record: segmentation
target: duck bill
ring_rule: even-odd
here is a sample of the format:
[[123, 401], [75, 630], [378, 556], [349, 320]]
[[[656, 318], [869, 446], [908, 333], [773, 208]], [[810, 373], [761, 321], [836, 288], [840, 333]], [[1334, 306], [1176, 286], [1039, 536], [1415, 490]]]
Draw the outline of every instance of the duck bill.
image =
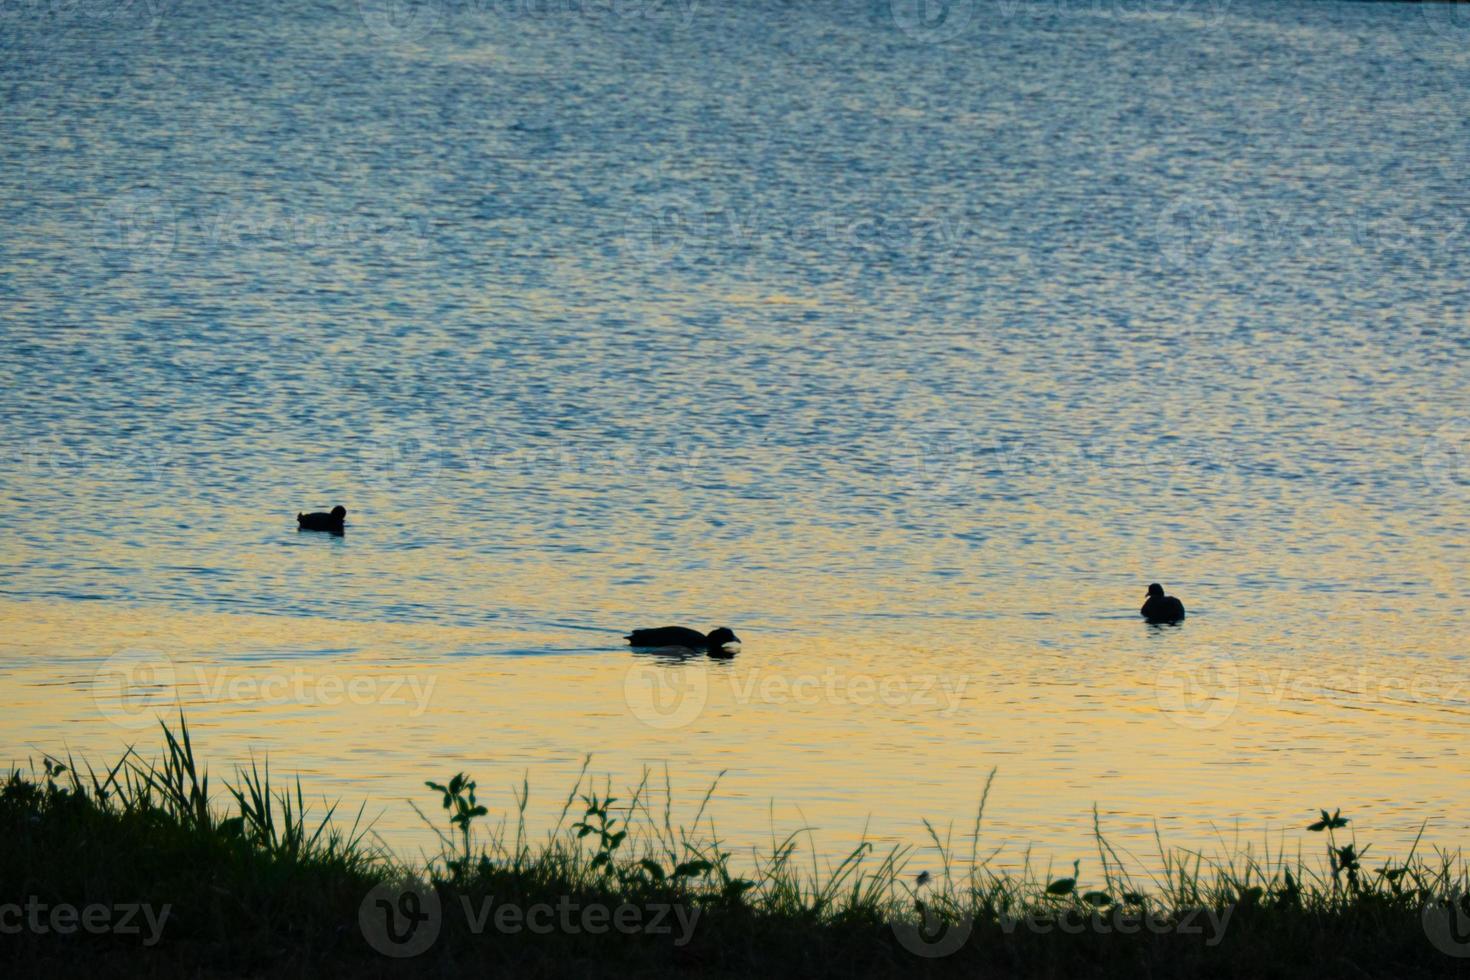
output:
[[721, 644], [719, 648], [722, 653], [731, 654], [739, 652], [741, 648], [741, 643], [738, 639]]

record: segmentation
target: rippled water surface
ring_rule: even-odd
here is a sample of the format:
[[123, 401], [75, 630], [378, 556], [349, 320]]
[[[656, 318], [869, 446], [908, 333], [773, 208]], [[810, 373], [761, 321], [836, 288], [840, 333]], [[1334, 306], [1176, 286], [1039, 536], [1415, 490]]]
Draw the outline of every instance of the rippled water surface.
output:
[[[1115, 843], [1152, 861], [1154, 821], [1169, 843], [1208, 848], [1300, 827], [1317, 806], [1342, 806], [1383, 850], [1403, 848], [1428, 816], [1428, 838], [1454, 844], [1467, 829], [1470, 662], [1466, 660], [1470, 303], [1464, 261], [1470, 241], [1470, 21], [1448, 8], [1320, 2], [956, 2], [943, 20], [879, 2], [127, 4], [0, 4], [0, 533], [0, 673], [8, 705], [0, 730], [11, 759], [66, 750], [106, 759], [180, 702], [217, 770], [257, 753], [327, 795], [369, 801], [385, 840], [407, 852], [432, 841], [404, 799], [423, 797], [422, 780], [468, 769], [501, 810], [526, 772], [537, 816], [555, 811], [586, 755], [618, 784], [667, 765], [683, 804], [727, 770], [713, 807], [721, 835], [738, 844], [807, 825], [835, 853], [860, 837], [919, 841], [924, 818], [967, 826], [987, 773], [997, 769], [985, 834], [1014, 858], [1029, 843], [1063, 863], [1089, 850], [1093, 802]], [[671, 623], [734, 626], [746, 642], [736, 660], [676, 662], [630, 653], [622, 630]], [[1135, 613], [1151, 580], [1185, 598], [1190, 618], [1179, 628], [1146, 628]], [[296, 533], [297, 510], [349, 507], [344, 538]]]

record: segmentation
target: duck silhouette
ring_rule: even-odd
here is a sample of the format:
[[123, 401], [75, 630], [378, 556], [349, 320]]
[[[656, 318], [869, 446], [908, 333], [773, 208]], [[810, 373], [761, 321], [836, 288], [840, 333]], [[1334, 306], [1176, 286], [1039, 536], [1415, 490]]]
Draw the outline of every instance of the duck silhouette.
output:
[[675, 626], [634, 630], [625, 637], [633, 647], [661, 648], [680, 647], [698, 651], [703, 650], [713, 657], [731, 657], [740, 650], [741, 642], [734, 632], [726, 627], [719, 627], [705, 634], [693, 629]]
[[297, 517], [298, 525], [298, 530], [326, 532], [341, 536], [344, 532], [344, 520], [347, 513], [345, 507], [337, 505], [328, 513], [319, 512], [309, 513], [298, 513]]
[[1185, 618], [1185, 609], [1180, 599], [1165, 594], [1162, 586], [1156, 582], [1148, 585], [1147, 600], [1139, 612], [1150, 623], [1175, 623]]

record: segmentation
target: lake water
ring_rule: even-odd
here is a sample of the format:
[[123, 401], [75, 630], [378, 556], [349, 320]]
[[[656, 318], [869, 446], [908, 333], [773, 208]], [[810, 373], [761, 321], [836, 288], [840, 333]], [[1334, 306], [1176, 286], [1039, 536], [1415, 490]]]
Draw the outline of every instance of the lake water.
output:
[[[0, 541], [0, 746], [17, 762], [69, 749], [98, 763], [158, 741], [152, 718], [181, 704], [217, 778], [253, 754], [353, 808], [366, 799], [383, 840], [407, 855], [434, 842], [406, 800], [434, 806], [422, 780], [469, 771], [498, 818], [526, 774], [534, 828], [558, 809], [585, 756], [618, 786], [668, 766], [681, 818], [724, 770], [711, 813], [735, 849], [808, 825], [827, 855], [859, 840], [923, 842], [922, 818], [967, 829], [987, 773], [997, 769], [983, 839], [1004, 861], [1090, 858], [1093, 803], [1112, 842], [1154, 867], [1154, 838], [1211, 851], [1299, 834], [1319, 806], [1341, 806], [1376, 852], [1402, 851], [1428, 817], [1427, 840], [1454, 845], [1470, 827], [1467, 531], [1470, 527], [1470, 226], [1470, 18], [1462, 8], [1348, 3], [959, 0], [948, 7], [815, 0], [295, 4], [0, 0]], [[735, 627], [745, 647], [734, 661], [668, 661], [629, 652], [622, 631], [667, 623]], [[1190, 608], [1180, 628], [1147, 628], [1136, 610], [1155, 579]], [[340, 502], [350, 510], [345, 538], [297, 533], [293, 515]]]

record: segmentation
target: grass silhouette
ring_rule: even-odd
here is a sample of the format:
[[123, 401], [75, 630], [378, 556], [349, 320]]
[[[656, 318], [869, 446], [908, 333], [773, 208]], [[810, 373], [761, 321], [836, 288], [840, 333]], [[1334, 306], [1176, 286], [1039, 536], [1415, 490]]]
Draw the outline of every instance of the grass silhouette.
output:
[[[496, 824], [466, 773], [428, 784], [445, 814], [441, 854], [411, 867], [375, 843], [360, 809], [344, 829], [333, 806], [313, 815], [299, 780], [274, 787], [268, 766], [249, 764], [214, 795], [181, 716], [175, 730], [164, 725], [161, 756], [150, 761], [131, 749], [105, 772], [50, 757], [28, 772], [13, 771], [0, 789], [0, 926], [22, 922], [0, 939], [0, 959], [16, 977], [66, 969], [150, 975], [360, 976], [503, 972], [532, 975], [803, 974], [819, 976], [997, 975], [1002, 976], [1470, 976], [1470, 939], [1451, 929], [1435, 943], [1430, 925], [1468, 922], [1466, 864], [1457, 852], [1412, 850], [1404, 859], [1371, 867], [1340, 810], [1302, 829], [1327, 843], [1318, 859], [1280, 849], [1221, 861], [1159, 844], [1162, 873], [1133, 874], [1103, 835], [1094, 810], [1093, 858], [1075, 859], [1069, 876], [993, 870], [979, 846], [993, 772], [963, 844], [926, 823], [940, 869], [914, 875], [915, 847], [897, 845], [879, 853], [868, 842], [826, 867], [804, 851], [799, 830], [736, 862], [708, 812], [719, 783], [709, 786], [688, 826], [674, 824], [668, 774], [655, 809], [648, 774], [622, 797], [593, 784], [585, 764], [554, 825], [533, 839], [525, 821], [529, 787], [523, 780]], [[433, 944], [412, 959], [385, 956], [368, 941], [360, 917], [375, 886], [412, 879], [434, 894], [440, 910]], [[677, 909], [694, 923], [682, 932], [584, 928], [586, 918], [546, 930], [501, 928], [487, 912], [506, 907]], [[146, 946], [136, 934], [31, 928], [24, 919], [26, 906], [149, 904], [171, 909], [159, 942]]]

